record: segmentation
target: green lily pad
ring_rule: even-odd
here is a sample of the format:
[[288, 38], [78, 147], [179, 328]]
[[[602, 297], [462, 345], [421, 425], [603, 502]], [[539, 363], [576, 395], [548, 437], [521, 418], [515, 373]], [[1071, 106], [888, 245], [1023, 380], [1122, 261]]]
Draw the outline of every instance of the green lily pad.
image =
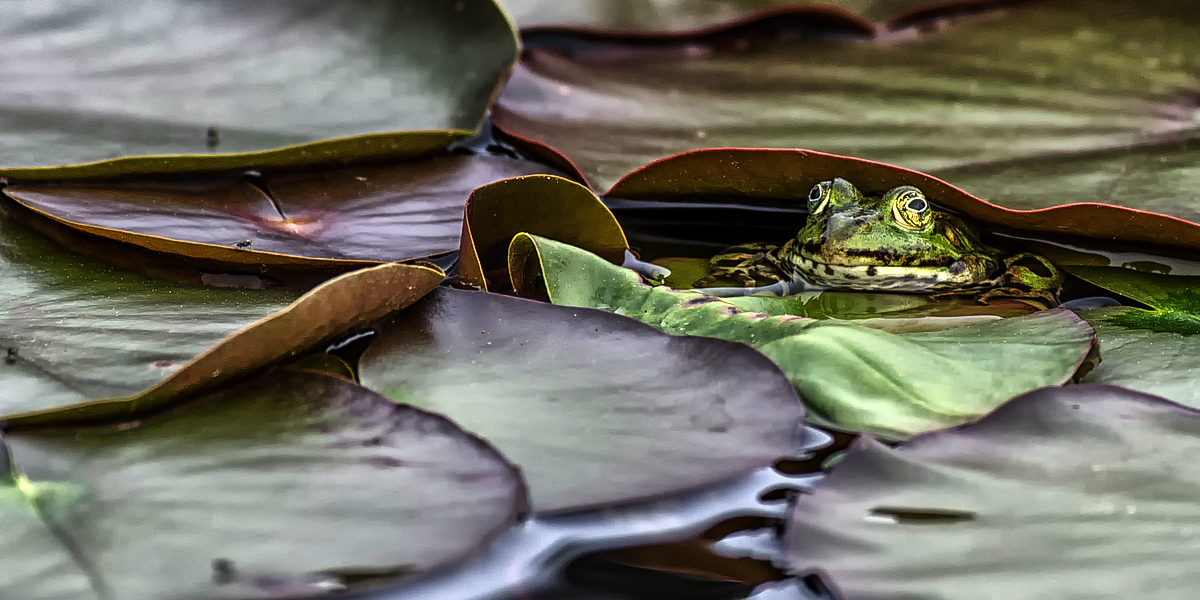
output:
[[552, 240], [522, 234], [514, 239], [510, 254], [510, 269], [516, 290], [523, 295], [544, 295], [555, 304], [596, 308], [632, 317], [669, 333], [717, 337], [749, 344], [776, 362], [791, 379], [813, 415], [836, 428], [874, 433], [891, 438], [902, 438], [975, 420], [1008, 399], [1032, 389], [1069, 382], [1094, 348], [1094, 331], [1070, 311], [1058, 309], [1010, 319], [993, 318], [963, 326], [897, 334], [844, 321], [811, 319], [747, 312], [723, 300], [696, 292], [645, 285], [634, 272], [611, 264], [587, 252]]
[[669, 336], [634, 320], [596, 310], [563, 307], [497, 294], [438, 288], [421, 301], [395, 315], [360, 359], [361, 383], [398, 402], [410, 403], [446, 415], [489, 441], [520, 467], [528, 482], [532, 508], [540, 512], [569, 510], [635, 500], [724, 480], [767, 465], [797, 450], [804, 412], [788, 379], [765, 357], [742, 345], [714, 339]]
[[365, 323], [420, 297], [443, 279], [439, 270], [420, 266], [386, 265], [330, 281], [303, 297], [289, 291], [207, 288], [168, 282], [137, 275], [68, 251], [0, 212], [0, 338], [4, 358], [0, 365], [0, 415], [41, 410], [117, 396], [125, 398], [84, 409], [130, 415], [159, 406], [188, 391], [228, 380], [295, 353], [351, 327]]
[[[409, 575], [426, 571], [462, 558], [511, 525], [525, 509], [524, 487], [517, 470], [483, 441], [440, 416], [393, 403], [349, 381], [320, 374], [282, 371], [208, 396], [198, 402], [136, 422], [87, 429], [14, 431], [5, 435], [20, 485], [0, 486], [0, 518], [5, 546], [21, 540], [33, 542], [0, 558], [0, 596], [60, 600], [194, 598], [264, 598], [320, 594], [338, 583], [337, 573]], [[31, 588], [28, 567], [39, 575]]]
[[237, 175], [211, 175], [182, 178], [85, 182], [37, 182], [8, 185], [3, 193], [42, 215], [82, 231], [166, 253], [236, 265], [287, 265], [325, 267], [334, 262], [346, 269], [458, 250], [464, 207], [472, 189], [501, 179], [535, 173], [557, 173], [554, 169], [529, 161], [482, 155], [447, 155], [445, 137], [421, 133], [400, 133], [419, 154], [403, 162], [382, 166], [358, 166], [299, 173], [267, 173], [264, 181], [270, 196]]
[[[508, 133], [549, 144], [573, 160], [597, 188], [605, 188], [633, 169], [667, 155], [705, 147], [807, 148], [887, 162], [935, 174], [956, 167], [1037, 157], [1048, 163], [1076, 153], [1191, 137], [1195, 126], [1192, 90], [1200, 86], [1196, 73], [1196, 11], [1173, 0], [1148, 0], [1144, 2], [1062, 0], [1011, 5], [981, 14], [979, 3], [963, 3], [939, 12], [920, 22], [901, 21], [865, 34], [854, 21], [808, 30], [792, 14], [782, 13], [755, 23], [734, 23], [719, 37], [711, 29], [689, 36], [626, 36], [596, 32], [559, 32], [558, 38], [526, 52], [492, 111], [495, 124]], [[804, 35], [762, 38], [772, 19]], [[674, 45], [676, 53], [645, 47], [656, 38]], [[824, 32], [844, 34], [845, 40], [813, 40]]]
[[[232, 2], [141, 1], [84, 5], [27, 0], [7, 5], [0, 27], [7, 53], [0, 70], [6, 83], [0, 97], [0, 175], [15, 177], [89, 177], [133, 173], [324, 163], [397, 154], [390, 130], [459, 130], [464, 137], [478, 125], [501, 80], [516, 58], [518, 43], [509, 23], [492, 0], [441, 2], [371, 0], [347, 3], [274, 0], [250, 3]], [[159, 158], [112, 160], [147, 155], [167, 155]], [[58, 165], [105, 162], [66, 169]]]
[[1017, 600], [1055, 598], [1190, 598], [1200, 582], [1196, 549], [1200, 547], [1200, 530], [1190, 525], [1200, 517], [1200, 505], [1193, 500], [1200, 481], [1200, 413], [1160, 398], [1116, 387], [1083, 385], [1039, 390], [1012, 400], [975, 424], [920, 436], [894, 449], [867, 437], [856, 442], [814, 493], [800, 496], [791, 514], [786, 537], [788, 563], [797, 573], [819, 575], [841, 600], [896, 598], [951, 599], [1000, 597]]
[[1108, 307], [1078, 312], [1097, 330], [1103, 360], [1083, 381], [1094, 383], [1108, 383], [1162, 396], [1189, 406], [1200, 407], [1200, 392], [1195, 385], [1196, 375], [1200, 370], [1200, 277], [1157, 274], [1116, 267], [1069, 266], [1071, 273], [1093, 284], [1147, 305], [1151, 310], [1132, 307]]

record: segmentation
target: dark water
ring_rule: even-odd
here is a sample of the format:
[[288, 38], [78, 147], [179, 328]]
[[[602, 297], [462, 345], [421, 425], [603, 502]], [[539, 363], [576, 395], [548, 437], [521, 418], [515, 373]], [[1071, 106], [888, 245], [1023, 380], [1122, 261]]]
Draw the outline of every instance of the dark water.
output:
[[[717, 525], [737, 519], [750, 519], [768, 526], [737, 532], [716, 543], [715, 551], [730, 558], [747, 557], [766, 562], [776, 561], [783, 555], [778, 533], [787, 515], [790, 497], [811, 490], [824, 476], [818, 471], [787, 473], [779, 467], [768, 467], [724, 483], [663, 498], [574, 513], [536, 515], [510, 529], [476, 557], [443, 571], [407, 580], [393, 586], [366, 589], [339, 596], [363, 600], [553, 600], [671, 598], [753, 598], [757, 600], [816, 599], [812, 591], [795, 582], [757, 590], [737, 582], [706, 581], [619, 565], [595, 557], [606, 551], [695, 538]], [[813, 452], [829, 447], [832, 437], [808, 426], [799, 442], [793, 464], [815, 464]]]

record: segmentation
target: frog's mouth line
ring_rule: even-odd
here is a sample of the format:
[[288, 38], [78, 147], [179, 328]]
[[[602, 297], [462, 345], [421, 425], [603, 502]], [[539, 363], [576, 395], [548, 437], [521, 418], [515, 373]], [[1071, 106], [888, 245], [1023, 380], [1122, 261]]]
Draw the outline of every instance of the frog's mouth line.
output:
[[908, 291], [925, 291], [957, 288], [975, 283], [969, 271], [961, 261], [948, 266], [900, 266], [877, 264], [864, 264], [852, 265], [824, 262], [802, 253], [797, 253], [795, 264], [797, 276], [813, 284], [853, 289]]

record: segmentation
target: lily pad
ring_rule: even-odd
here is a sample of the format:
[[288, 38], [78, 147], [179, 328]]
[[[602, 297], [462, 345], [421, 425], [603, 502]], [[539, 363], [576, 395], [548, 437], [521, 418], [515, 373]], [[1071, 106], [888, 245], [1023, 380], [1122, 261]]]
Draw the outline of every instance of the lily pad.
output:
[[584, 186], [557, 176], [533, 175], [496, 182], [474, 190], [467, 203], [463, 220], [460, 268], [462, 282], [487, 288], [486, 273], [499, 270], [507, 276], [507, 249], [513, 236], [521, 232], [529, 232], [561, 240], [596, 253], [609, 255], [620, 262], [628, 245], [620, 226], [613, 215], [595, 195]]
[[443, 279], [440, 271], [428, 267], [391, 265], [351, 274], [328, 282], [303, 297], [287, 291], [208, 288], [171, 283], [133, 274], [66, 250], [0, 212], [0, 346], [6, 354], [0, 366], [0, 415], [45, 409], [116, 396], [127, 398], [85, 409], [126, 415], [157, 407], [184, 392], [219, 383], [295, 353], [354, 325], [366, 323], [420, 297]]
[[[641, 0], [577, 0], [567, 3], [556, 0], [499, 0], [500, 4], [523, 30], [523, 35], [538, 34], [565, 26], [614, 29], [635, 33], [719, 25], [733, 19], [753, 19], [761, 12], [790, 8], [798, 4], [793, 0], [655, 0], [648, 2]], [[896, 17], [901, 12], [927, 5], [945, 4], [936, 0], [825, 0], [819, 4], [874, 18]]]
[[842, 600], [894, 598], [950, 599], [999, 597], [1015, 599], [1074, 598], [1188, 598], [1200, 583], [1197, 573], [1200, 530], [1188, 525], [1200, 517], [1200, 505], [1193, 501], [1200, 479], [1200, 412], [1159, 398], [1113, 386], [1079, 386], [1042, 389], [1012, 400], [975, 424], [918, 437], [895, 449], [868, 438], [859, 439], [812, 495], [801, 496], [794, 507], [786, 535], [789, 565], [799, 574], [818, 574]]
[[[371, 0], [331, 4], [312, 0], [290, 1], [193, 3], [181, 0], [83, 4], [23, 1], [6, 5], [0, 28], [6, 50], [0, 69], [6, 83], [0, 97], [0, 175], [15, 177], [93, 177], [132, 173], [326, 163], [348, 158], [385, 157], [398, 153], [388, 132], [398, 130], [458, 130], [463, 138], [477, 127], [504, 74], [515, 61], [518, 43], [508, 21], [492, 0], [441, 2]], [[58, 165], [103, 162], [63, 169]], [[162, 154], [159, 158], [114, 159]]]
[[790, 378], [813, 415], [835, 428], [867, 432], [898, 439], [975, 420], [1013, 396], [1041, 387], [1069, 382], [1094, 348], [1094, 330], [1069, 311], [1058, 309], [1010, 319], [992, 319], [963, 326], [898, 334], [864, 326], [862, 321], [817, 320], [744, 311], [729, 302], [694, 291], [682, 291], [642, 284], [638, 275], [571, 246], [535, 236], [523, 235], [516, 237], [509, 254], [515, 289], [524, 295], [544, 295], [555, 304], [597, 308], [636, 318], [669, 333], [710, 336], [750, 344], [777, 363]]
[[796, 451], [804, 412], [788, 379], [765, 357], [742, 345], [715, 339], [669, 336], [634, 320], [596, 310], [563, 307], [496, 294], [440, 288], [395, 316], [361, 358], [360, 375], [363, 384], [394, 400], [436, 411], [484, 437], [520, 467], [529, 484], [532, 508], [539, 512], [570, 510], [640, 499], [724, 480], [771, 463]]
[[[271, 598], [317, 594], [338, 588], [338, 573], [407, 575], [423, 572], [463, 557], [511, 525], [524, 510], [524, 488], [517, 470], [484, 442], [440, 416], [393, 403], [349, 381], [320, 374], [282, 371], [208, 396], [197, 402], [141, 421], [86, 429], [11, 431], [4, 438], [11, 450], [18, 486], [1, 487], [0, 522], [20, 524], [0, 534], [8, 544], [16, 540], [38, 541], [0, 558], [0, 594], [9, 599], [35, 597], [53, 600], [204, 598]], [[63, 566], [61, 572], [42, 567], [32, 589], [25, 566]]]
[[234, 265], [278, 265], [328, 267], [332, 262], [346, 269], [458, 250], [464, 205], [473, 188], [508, 177], [557, 171], [533, 162], [504, 157], [446, 154], [446, 137], [415, 133], [402, 135], [422, 154], [404, 162], [383, 166], [359, 166], [292, 174], [266, 174], [265, 185], [269, 195], [239, 175], [208, 175], [185, 178], [84, 182], [38, 182], [8, 185], [3, 193], [40, 214], [83, 231], [158, 251]]
[[[932, 173], [967, 165], [1098, 150], [1190, 137], [1196, 125], [1192, 90], [1200, 86], [1195, 70], [1197, 12], [1172, 0], [1138, 2], [1061, 0], [1031, 3], [981, 3], [961, 3], [873, 29], [847, 17], [841, 26], [829, 23], [827, 10], [804, 8], [765, 15], [759, 21], [734, 23], [719, 37], [709, 30], [689, 36], [658, 37], [676, 51], [645, 47], [651, 39], [590, 31], [558, 31], [557, 38], [525, 53], [493, 110], [494, 123], [505, 131], [553, 146], [572, 159], [598, 188], [607, 187], [625, 173], [654, 159], [702, 147], [803, 147], [897, 164]], [[805, 13], [820, 21], [819, 28], [803, 21]]]
[[[964, 215], [983, 226], [1034, 238], [1068, 238], [1100, 245], [1123, 243], [1186, 254], [1200, 250], [1200, 225], [1177, 218], [1122, 207], [1093, 203], [1075, 204], [1035, 210], [1012, 210], [987, 202], [931, 175], [887, 164], [808, 150], [782, 149], [707, 149], [678, 155], [646, 165], [617, 182], [604, 197], [612, 205], [623, 199], [622, 210], [613, 209], [619, 216], [643, 203], [659, 206], [682, 208], [730, 205], [740, 209], [771, 210], [782, 214], [774, 218], [796, 222], [790, 236], [804, 221], [797, 218], [806, 202], [807, 193], [815, 183], [837, 177], [848, 179], [866, 194], [876, 194], [901, 185], [917, 185], [932, 202]], [[763, 240], [737, 240], [738, 243]]]
[[1148, 273], [1126, 268], [1070, 266], [1071, 273], [1093, 284], [1147, 305], [1151, 310], [1132, 307], [1109, 307], [1078, 312], [1097, 330], [1103, 361], [1085, 378], [1085, 382], [1114, 384], [1162, 396], [1189, 406], [1200, 407], [1200, 390], [1196, 390], [1195, 381], [1200, 372], [1200, 277]]

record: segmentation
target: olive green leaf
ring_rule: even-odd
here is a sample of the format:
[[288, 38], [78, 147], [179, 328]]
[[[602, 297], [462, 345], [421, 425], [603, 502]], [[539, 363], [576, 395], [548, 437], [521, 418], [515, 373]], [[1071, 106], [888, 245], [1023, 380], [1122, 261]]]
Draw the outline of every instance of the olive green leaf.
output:
[[514, 239], [510, 254], [510, 269], [516, 290], [524, 295], [544, 295], [556, 304], [597, 308], [632, 317], [670, 333], [717, 337], [750, 344], [777, 363], [789, 376], [813, 415], [838, 428], [899, 438], [975, 420], [1009, 398], [1035, 388], [1069, 382], [1094, 347], [1093, 329], [1068, 310], [1052, 310], [1009, 319], [991, 318], [959, 327], [934, 327], [898, 334], [839, 320], [817, 320], [744, 311], [730, 303], [704, 294], [644, 285], [633, 272], [611, 264], [587, 252], [551, 240], [523, 234]]
[[[184, 0], [81, 3], [24, 0], [5, 3], [0, 14], [0, 35], [5, 41], [5, 57], [0, 63], [0, 76], [6, 82], [0, 95], [0, 175], [15, 177], [73, 177], [318, 163], [394, 155], [397, 151], [387, 132], [399, 130], [458, 130], [463, 137], [477, 127], [501, 80], [516, 58], [518, 43], [507, 19], [492, 0], [462, 0], [451, 2], [364, 0], [331, 3], [314, 0], [221, 1], [197, 3]], [[62, 169], [60, 165], [107, 162]]]
[[262, 598], [322, 594], [340, 586], [340, 574], [399, 576], [423, 572], [463, 557], [512, 524], [525, 508], [524, 487], [517, 470], [483, 441], [440, 416], [393, 403], [349, 381], [325, 375], [282, 370], [146, 419], [101, 427], [13, 431], [4, 437], [12, 457], [17, 485], [0, 484], [0, 546], [14, 549], [0, 556], [0, 597], [54, 600], [146, 600], [166, 598]]
[[1005, 597], [1014, 600], [1057, 598], [1190, 598], [1200, 582], [1196, 549], [1200, 544], [1200, 504], [1194, 501], [1200, 481], [1200, 413], [1161, 398], [1112, 386], [1081, 385], [1037, 390], [1009, 402], [974, 424], [917, 437], [895, 449], [869, 438], [860, 438], [813, 493], [798, 497], [786, 533], [787, 561], [795, 573], [820, 576], [841, 600], [896, 598], [949, 599]]
[[304, 296], [281, 290], [252, 290], [190, 286], [137, 275], [69, 251], [0, 212], [0, 338], [3, 360], [0, 364], [0, 414], [9, 415], [114, 397], [121, 397], [80, 407], [80, 419], [115, 413], [128, 416], [160, 407], [182, 394], [234, 378], [298, 352], [347, 329], [367, 323], [420, 297], [444, 278], [438, 269], [408, 265], [386, 265], [332, 279]]
[[[761, 21], [679, 36], [559, 31], [556, 38], [526, 52], [494, 107], [493, 120], [504, 131], [553, 146], [572, 159], [601, 190], [634, 168], [672, 154], [705, 147], [805, 148], [881, 161], [939, 175], [959, 167], [1022, 160], [1043, 165], [1037, 173], [1050, 173], [1079, 153], [1193, 138], [1196, 129], [1194, 91], [1200, 86], [1197, 70], [1199, 13], [1174, 0], [1122, 1], [1051, 0], [1019, 3], [958, 3], [917, 22], [899, 21], [873, 31], [849, 21], [840, 27], [827, 21], [806, 25], [793, 14], [782, 13]], [[1028, 178], [1027, 193], [1056, 203], [1057, 191], [1070, 188], [1069, 166], [1063, 179]], [[986, 197], [1011, 182], [1012, 176], [967, 191]], [[646, 47], [656, 40], [673, 45], [674, 53]], [[1094, 177], [1101, 185], [1123, 169]], [[1161, 187], [1153, 192], [1164, 197], [1177, 188]], [[763, 35], [763, 31], [793, 31], [793, 35]], [[1155, 160], [1153, 153], [1124, 162]]]
[[235, 173], [86, 182], [72, 181], [30, 182], [7, 185], [4, 194], [43, 216], [85, 232], [184, 257], [205, 259], [245, 269], [261, 265], [349, 269], [458, 250], [464, 207], [471, 190], [502, 178], [557, 171], [537, 163], [500, 156], [448, 154], [446, 137], [419, 132], [396, 134], [397, 139], [411, 142], [414, 155], [399, 163], [297, 171], [265, 172], [261, 184], [265, 191]]
[[528, 482], [532, 508], [538, 512], [568, 510], [634, 500], [717, 482], [767, 465], [798, 450], [804, 412], [788, 379], [768, 360], [743, 345], [715, 339], [669, 336], [634, 320], [592, 309], [564, 307], [492, 293], [439, 288], [411, 307], [398, 312], [364, 354], [360, 364], [361, 382], [387, 397], [441, 413], [488, 440], [520, 467]]

